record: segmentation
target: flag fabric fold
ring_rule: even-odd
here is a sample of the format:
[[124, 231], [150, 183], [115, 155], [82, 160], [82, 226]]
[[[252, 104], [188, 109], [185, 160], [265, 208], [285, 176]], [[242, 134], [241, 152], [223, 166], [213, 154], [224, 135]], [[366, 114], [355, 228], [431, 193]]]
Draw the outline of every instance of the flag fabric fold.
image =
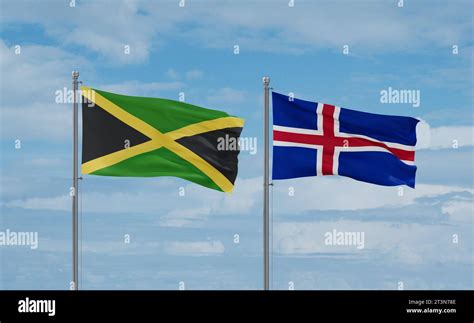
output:
[[212, 189], [229, 192], [233, 189], [238, 170], [238, 159], [239, 149], [221, 149], [218, 142], [223, 138], [231, 138], [238, 140], [244, 124], [244, 120], [220, 111], [212, 110], [181, 102], [164, 99], [128, 96], [111, 93], [82, 86], [81, 90], [83, 101], [83, 110], [82, 173], [94, 175], [138, 177], [170, 176], [179, 177]]
[[405, 185], [415, 188], [415, 176], [417, 168], [414, 164], [416, 137], [416, 126], [419, 120], [411, 117], [383, 115], [357, 111], [326, 104], [301, 100], [274, 92], [272, 96], [273, 112], [273, 161], [272, 176], [274, 180], [313, 176], [336, 175], [345, 176], [360, 181], [387, 186]]

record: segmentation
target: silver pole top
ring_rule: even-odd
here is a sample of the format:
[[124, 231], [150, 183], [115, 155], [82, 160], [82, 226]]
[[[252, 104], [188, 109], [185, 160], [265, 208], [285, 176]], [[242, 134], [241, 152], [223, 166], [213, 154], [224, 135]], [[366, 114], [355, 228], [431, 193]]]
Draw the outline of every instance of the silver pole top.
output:
[[79, 72], [75, 70], [73, 70], [72, 73], [72, 79], [73, 79], [77, 80], [79, 76]]
[[268, 86], [270, 82], [270, 78], [268, 76], [264, 76], [262, 80], [263, 80], [263, 84]]

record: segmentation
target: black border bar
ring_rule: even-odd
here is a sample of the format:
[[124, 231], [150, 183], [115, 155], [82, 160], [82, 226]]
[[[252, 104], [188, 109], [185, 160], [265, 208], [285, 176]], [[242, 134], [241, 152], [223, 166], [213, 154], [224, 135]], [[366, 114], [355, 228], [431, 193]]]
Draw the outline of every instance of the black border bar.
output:
[[[81, 320], [88, 322], [97, 319], [127, 318], [132, 319], [146, 317], [150, 321], [166, 321], [170, 318], [181, 319], [187, 317], [191, 319], [216, 317], [222, 320], [233, 320], [239, 317], [247, 322], [259, 317], [289, 318], [322, 321], [332, 321], [329, 319], [363, 319], [368, 318], [381, 320], [412, 321], [425, 321], [474, 322], [474, 291], [468, 291], [0, 291], [0, 323], [29, 321], [62, 322]], [[19, 301], [30, 300], [55, 300], [55, 316], [50, 316], [46, 313], [19, 313]], [[422, 313], [408, 313], [407, 309], [421, 309]], [[426, 312], [430, 309], [442, 309], [443, 313]]]

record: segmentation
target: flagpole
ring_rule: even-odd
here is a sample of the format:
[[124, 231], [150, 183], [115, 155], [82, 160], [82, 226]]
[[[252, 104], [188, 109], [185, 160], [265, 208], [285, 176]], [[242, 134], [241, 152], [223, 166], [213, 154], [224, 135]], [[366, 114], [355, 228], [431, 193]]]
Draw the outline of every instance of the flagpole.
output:
[[269, 268], [270, 264], [269, 243], [269, 195], [269, 90], [270, 78], [266, 76], [263, 77], [264, 97], [264, 172], [263, 187], [264, 191], [263, 210], [263, 233], [264, 239], [263, 243], [264, 247], [264, 290], [270, 290], [270, 272]]
[[73, 99], [73, 183], [72, 206], [72, 242], [73, 258], [72, 265], [73, 277], [71, 286], [71, 290], [79, 290], [78, 279], [78, 100], [77, 96], [78, 90], [78, 83], [79, 71], [72, 71]]

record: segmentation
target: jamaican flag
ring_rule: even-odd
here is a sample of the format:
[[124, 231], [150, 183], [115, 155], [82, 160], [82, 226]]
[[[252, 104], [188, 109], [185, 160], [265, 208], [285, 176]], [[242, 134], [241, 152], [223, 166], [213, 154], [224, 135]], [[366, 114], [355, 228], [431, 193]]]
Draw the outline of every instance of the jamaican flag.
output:
[[237, 174], [239, 149], [226, 149], [222, 142], [237, 142], [245, 120], [231, 116], [224, 112], [204, 108], [172, 100], [119, 95], [82, 86], [83, 124], [82, 173], [94, 175], [138, 177], [173, 176], [182, 178], [212, 189], [227, 192], [232, 190]]

